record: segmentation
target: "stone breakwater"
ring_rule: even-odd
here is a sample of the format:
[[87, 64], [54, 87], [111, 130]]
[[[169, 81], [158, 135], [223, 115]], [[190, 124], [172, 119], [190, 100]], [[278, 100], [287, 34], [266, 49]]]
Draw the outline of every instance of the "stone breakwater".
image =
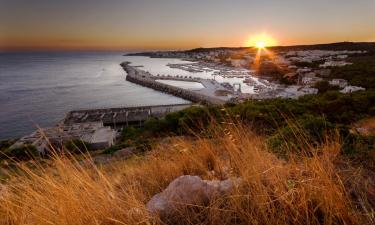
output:
[[[157, 90], [166, 93], [189, 100], [193, 102], [200, 103], [206, 105], [221, 105], [226, 103], [232, 101], [232, 96], [231, 90], [226, 89], [219, 84], [215, 81], [211, 81], [202, 79], [184, 78], [175, 78], [171, 77], [167, 79], [173, 80], [186, 81], [193, 81], [202, 83], [206, 87], [200, 91], [188, 90], [178, 87], [162, 83], [155, 81], [157, 80], [164, 79], [160, 77], [151, 75], [150, 73], [129, 65], [129, 62], [124, 62], [120, 64], [127, 73], [126, 80], [130, 82], [134, 83]], [[217, 96], [215, 93], [218, 91], [225, 91], [229, 93], [227, 96]]]

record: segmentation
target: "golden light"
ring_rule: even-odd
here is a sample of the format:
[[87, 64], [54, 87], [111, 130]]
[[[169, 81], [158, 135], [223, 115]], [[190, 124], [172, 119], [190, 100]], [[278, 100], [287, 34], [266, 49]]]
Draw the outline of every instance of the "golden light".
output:
[[263, 41], [258, 41], [255, 46], [260, 49], [262, 49], [266, 47], [266, 43]]
[[270, 36], [264, 33], [259, 35], [251, 36], [246, 42], [246, 46], [251, 47], [256, 47], [259, 49], [263, 49], [267, 47], [276, 45], [276, 40]]

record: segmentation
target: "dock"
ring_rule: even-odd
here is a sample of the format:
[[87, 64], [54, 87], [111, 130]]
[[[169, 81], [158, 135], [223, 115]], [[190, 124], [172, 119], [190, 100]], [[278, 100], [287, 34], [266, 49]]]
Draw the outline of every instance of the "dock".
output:
[[142, 126], [144, 121], [150, 118], [160, 118], [171, 112], [176, 112], [188, 108], [192, 106], [192, 104], [175, 104], [173, 105], [166, 105], [144, 106], [113, 108], [96, 109], [78, 110], [70, 111], [61, 122], [62, 124], [67, 125], [86, 123], [99, 122], [103, 123], [104, 126], [109, 126], [114, 128], [118, 128], [126, 126]]

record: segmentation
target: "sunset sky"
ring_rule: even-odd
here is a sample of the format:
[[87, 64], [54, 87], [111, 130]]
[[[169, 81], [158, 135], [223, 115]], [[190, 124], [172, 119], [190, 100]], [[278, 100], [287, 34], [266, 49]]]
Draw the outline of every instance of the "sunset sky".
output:
[[276, 40], [276, 44], [283, 45], [322, 43], [345, 41], [375, 41], [375, 0], [229, 0], [52, 0], [0, 0], [0, 50], [90, 49], [95, 50], [109, 50], [182, 49], [198, 47], [237, 46], [245, 46], [252, 37], [261, 34], [266, 34]]

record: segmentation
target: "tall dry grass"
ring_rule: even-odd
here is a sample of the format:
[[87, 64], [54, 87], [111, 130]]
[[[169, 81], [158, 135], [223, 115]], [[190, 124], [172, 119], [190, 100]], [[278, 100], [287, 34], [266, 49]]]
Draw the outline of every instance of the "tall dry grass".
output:
[[[372, 224], [374, 220], [374, 192], [373, 177], [369, 177], [360, 169], [351, 167], [349, 163], [339, 157], [340, 140], [327, 138], [326, 143], [318, 147], [305, 146], [309, 154], [291, 155], [286, 159], [279, 159], [267, 149], [264, 139], [252, 133], [241, 126], [225, 125], [227, 126], [215, 126], [210, 130], [211, 138], [199, 138], [195, 139], [177, 138], [163, 142], [145, 156], [134, 157], [130, 160], [115, 162], [108, 165], [96, 166], [88, 159], [81, 163], [69, 156], [55, 155], [48, 166], [42, 166], [35, 162], [33, 166], [20, 166], [21, 171], [16, 174], [1, 188], [0, 207], [0, 224], [60, 224], [69, 225], [109, 224], [273, 224]], [[153, 195], [162, 191], [171, 181], [180, 175], [199, 175], [204, 179], [241, 178], [241, 184], [227, 196], [223, 196], [207, 205], [181, 207], [180, 214], [172, 218], [166, 218], [162, 221], [149, 215], [144, 205]]]

